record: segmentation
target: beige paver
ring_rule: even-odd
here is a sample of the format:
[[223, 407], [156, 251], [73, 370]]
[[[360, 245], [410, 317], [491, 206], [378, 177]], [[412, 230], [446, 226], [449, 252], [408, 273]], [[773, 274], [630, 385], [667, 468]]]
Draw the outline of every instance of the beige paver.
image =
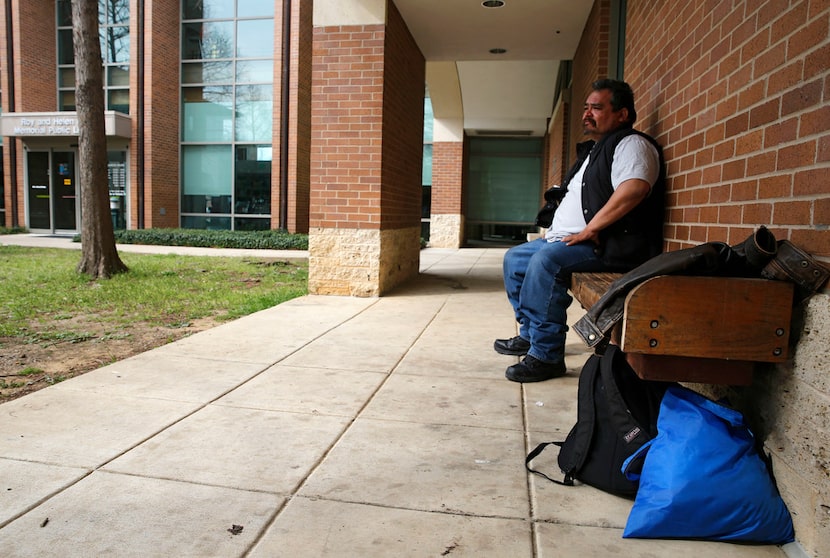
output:
[[[0, 406], [0, 549], [0, 556], [29, 557], [139, 556], [143, 557], [326, 556], [336, 557], [439, 556], [578, 558], [598, 556], [728, 558], [785, 556], [780, 547], [660, 540], [628, 540], [621, 537], [632, 502], [583, 485], [563, 487], [525, 472], [524, 457], [539, 442], [563, 439], [575, 422], [578, 373], [589, 353], [574, 336], [566, 347], [567, 377], [537, 384], [518, 385], [504, 379], [504, 369], [517, 360], [492, 351], [493, 338], [515, 335], [516, 327], [500, 281], [503, 249], [429, 250], [421, 252], [422, 275], [381, 299], [305, 296], [70, 380]], [[557, 472], [554, 447], [537, 466]], [[789, 556], [799, 556], [797, 545], [789, 545]], [[66, 244], [68, 239], [50, 239], [50, 245]], [[581, 313], [572, 308], [571, 324]]]

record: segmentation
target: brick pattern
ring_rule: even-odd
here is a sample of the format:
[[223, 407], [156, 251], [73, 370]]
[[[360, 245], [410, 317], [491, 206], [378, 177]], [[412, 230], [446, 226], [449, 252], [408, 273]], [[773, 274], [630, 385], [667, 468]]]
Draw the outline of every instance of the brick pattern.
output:
[[433, 147], [431, 205], [431, 213], [435, 215], [452, 214], [459, 215], [463, 213], [462, 179], [464, 164], [464, 144], [460, 142], [434, 142]]
[[640, 126], [657, 137], [666, 150], [669, 179], [668, 215], [666, 228], [667, 248], [672, 250], [710, 241], [737, 242], [747, 237], [757, 225], [768, 225], [779, 239], [789, 239], [815, 256], [830, 257], [830, 134], [827, 124], [830, 119], [830, 66], [826, 63], [830, 54], [830, 6], [825, 2], [795, 1], [686, 2], [675, 0], [658, 3], [641, 0], [629, 1], [625, 75], [639, 95]]
[[[638, 95], [639, 127], [655, 135], [666, 150], [669, 177], [665, 233], [667, 250], [676, 250], [709, 241], [741, 242], [760, 224], [770, 227], [778, 239], [787, 239], [826, 262], [830, 261], [830, 135], [830, 65], [830, 3], [805, 0], [715, 1], [700, 2], [629, 0], [627, 20], [626, 77]], [[826, 379], [827, 367], [828, 288], [802, 306], [794, 361], [770, 370], [758, 371], [751, 389], [728, 393], [733, 402], [746, 412], [773, 459], [779, 488], [793, 516], [798, 541], [811, 557], [830, 554], [830, 538], [827, 527], [829, 426], [826, 413], [816, 412], [830, 405], [830, 393]]]
[[424, 107], [425, 89], [425, 60], [394, 4], [389, 1], [387, 9], [387, 29], [384, 51], [382, 158], [382, 195], [381, 228], [386, 229], [420, 228], [421, 184], [423, 157]]
[[[310, 182], [311, 131], [312, 45], [313, 22], [312, 1], [302, 0], [298, 2], [292, 2], [292, 15], [290, 49], [290, 75], [288, 149], [288, 222], [284, 225], [288, 231], [294, 233], [308, 233]], [[274, 141], [275, 165], [272, 183], [272, 228], [279, 228], [279, 209], [280, 183], [277, 152], [279, 144], [279, 129], [278, 120], [274, 127], [275, 135]], [[279, 64], [281, 52], [275, 58], [275, 100], [279, 100], [277, 93], [282, 70]], [[275, 39], [275, 47], [281, 50], [281, 41]], [[281, 11], [279, 17], [275, 19], [275, 27], [281, 18]], [[279, 119], [279, 112], [275, 109], [275, 118]]]
[[591, 91], [591, 84], [598, 79], [607, 77], [609, 49], [610, 13], [610, 0], [596, 0], [588, 19], [573, 61], [574, 72], [571, 89], [570, 111], [568, 117], [568, 125], [571, 132], [568, 137], [569, 147], [565, 154], [566, 162], [564, 166], [566, 172], [575, 157], [576, 144], [583, 141], [581, 121], [584, 103]]
[[[13, 67], [15, 86], [15, 112], [51, 112], [57, 110], [57, 58], [55, 41], [43, 41], [43, 37], [56, 37], [55, 4], [48, 2], [18, 2], [12, 8], [12, 20], [14, 39], [14, 62]], [[12, 207], [12, 196], [17, 196], [17, 225], [25, 226], [24, 188], [16, 186], [12, 180], [9, 149], [3, 149], [4, 167], [5, 226], [11, 226], [13, 222]], [[5, 113], [9, 113], [9, 70], [7, 64], [5, 8], [0, 15], [0, 73], [3, 93], [2, 106]], [[20, 140], [5, 138], [5, 141], [17, 141], [16, 173], [17, 183], [22, 185], [25, 168], [25, 154]], [[28, 31], [32, 29], [37, 29], [36, 34]]]
[[543, 191], [555, 185], [561, 185], [565, 175], [570, 165], [566, 164], [569, 160], [566, 125], [569, 120], [571, 103], [563, 100], [555, 113], [545, 140], [545, 165], [546, 173], [544, 183], [542, 187]]
[[[17, 7], [17, 23], [14, 31], [16, 112], [48, 112], [57, 110], [57, 65], [56, 42], [48, 39], [56, 36], [56, 15], [54, 2], [18, 2]], [[5, 64], [5, 58], [1, 61]]]
[[[180, 32], [178, 3], [170, 2], [145, 3], [145, 14], [144, 117], [145, 121], [144, 162], [144, 228], [174, 228], [179, 226], [180, 179], [179, 174], [179, 86]], [[130, 168], [131, 176], [130, 201], [131, 207], [129, 228], [138, 228], [138, 167], [141, 163], [138, 159], [137, 139], [138, 121], [136, 114], [138, 103], [139, 58], [133, 44], [130, 72], [130, 99], [133, 124], [132, 135], [134, 139], [130, 151]], [[134, 2], [132, 6], [130, 33], [133, 38], [138, 36], [138, 19], [137, 7]]]
[[422, 160], [423, 108], [425, 69], [424, 60], [398, 13], [390, 2], [387, 25], [343, 26], [314, 29], [314, 49], [312, 73], [311, 190], [310, 228], [399, 228], [419, 225], [420, 215], [420, 172]]
[[309, 292], [317, 294], [347, 293], [358, 296], [378, 296], [418, 273], [425, 67], [425, 61], [394, 5], [389, 2], [386, 25], [315, 27], [312, 77], [311, 182], [309, 236]]
[[312, 82], [311, 182], [309, 228], [380, 228], [380, 172], [383, 96], [383, 50], [385, 31], [382, 25], [315, 28]]

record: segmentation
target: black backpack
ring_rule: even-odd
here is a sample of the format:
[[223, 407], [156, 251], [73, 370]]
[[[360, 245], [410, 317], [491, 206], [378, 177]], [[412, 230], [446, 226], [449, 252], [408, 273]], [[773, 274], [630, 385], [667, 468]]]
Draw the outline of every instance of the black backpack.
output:
[[[638, 482], [628, 480], [621, 471], [623, 462], [649, 440], [656, 436], [656, 423], [661, 400], [666, 388], [673, 383], [648, 381], [640, 379], [627, 363], [624, 353], [615, 345], [609, 345], [603, 355], [591, 355], [581, 370], [578, 387], [577, 421], [564, 442], [547, 442], [538, 445], [526, 458], [526, 470], [540, 475], [558, 484], [572, 486], [575, 479], [610, 493], [628, 497], [636, 495]], [[565, 476], [560, 482], [530, 467], [530, 462], [551, 444], [561, 447], [558, 457], [558, 464]]]

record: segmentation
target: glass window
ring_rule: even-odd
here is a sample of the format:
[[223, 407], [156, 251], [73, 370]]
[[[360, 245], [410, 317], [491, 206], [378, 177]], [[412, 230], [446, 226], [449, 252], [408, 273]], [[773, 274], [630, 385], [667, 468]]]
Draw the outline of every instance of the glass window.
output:
[[240, 214], [257, 214], [270, 215], [271, 209], [270, 197], [271, 189], [272, 150], [270, 145], [250, 145], [236, 147], [235, 175], [235, 213]]
[[269, 17], [273, 18], [274, 14], [274, 3], [261, 0], [237, 0], [237, 17]]
[[75, 70], [74, 66], [69, 68], [61, 68], [59, 71], [59, 87], [68, 87], [75, 88]]
[[[271, 189], [273, 117], [274, 43], [274, 3], [260, 0], [183, 0], [183, 19], [182, 26], [181, 78], [182, 82], [182, 227], [233, 228], [243, 230], [269, 229], [271, 225]], [[211, 182], [205, 183], [204, 172], [211, 172]]]
[[272, 83], [274, 72], [274, 61], [270, 60], [250, 60], [238, 61], [236, 65], [236, 83]]
[[99, 13], [106, 11], [106, 18], [104, 21], [109, 25], [122, 25], [129, 22], [130, 16], [130, 4], [129, 0], [107, 0], [105, 1], [99, 0], [100, 3], [106, 4], [106, 8], [99, 8]]
[[232, 141], [233, 109], [232, 86], [210, 86], [208, 87], [191, 87], [183, 89], [183, 112], [182, 116], [183, 136], [183, 141]]
[[234, 53], [233, 44], [233, 22], [227, 21], [220, 22], [188, 23], [183, 25], [182, 42], [182, 58], [190, 60], [232, 58]]
[[58, 64], [74, 64], [74, 58], [72, 30], [70, 29], [62, 29], [58, 31]]
[[422, 183], [422, 185], [427, 186], [432, 184], [432, 172], [433, 150], [433, 144], [424, 144], [423, 149]]
[[469, 184], [467, 199], [467, 216], [469, 220], [497, 224], [509, 223], [524, 224], [532, 224], [538, 211], [539, 196], [542, 180], [541, 176], [542, 160], [541, 153], [542, 147], [540, 140], [512, 140], [480, 139], [476, 138], [470, 141]]
[[58, 0], [57, 5], [57, 14], [58, 26], [70, 26], [70, 28], [72, 24], [71, 15], [71, 0]]
[[[130, 0], [99, 0], [99, 36], [102, 59], [104, 66], [104, 82], [106, 109], [129, 114], [129, 64], [130, 60], [129, 13]], [[58, 65], [58, 109], [63, 111], [75, 110], [75, 93], [76, 81], [75, 76], [71, 14], [71, 0], [57, 0], [58, 43], [57, 59]]]
[[273, 89], [271, 85], [245, 85], [236, 87], [236, 122], [235, 126], [236, 132], [235, 136], [236, 141], [259, 141], [270, 142], [272, 138]]
[[[184, 19], [203, 19], [232, 18], [234, 15], [234, 0], [184, 0], [184, 9], [183, 13]], [[266, 3], [262, 0], [254, 0], [259, 2]]]
[[202, 83], [206, 84], [217, 83], [233, 83], [233, 62], [229, 60], [225, 61], [211, 62], [200, 62], [184, 63], [182, 66], [182, 83], [187, 84], [191, 84]]
[[75, 111], [77, 107], [76, 106], [76, 98], [74, 89], [70, 91], [63, 91], [59, 92], [59, 110], [64, 111]]
[[430, 97], [427, 95], [424, 105], [424, 143], [432, 143], [433, 141], [434, 119], [432, 106]]
[[253, 218], [236, 218], [234, 221], [235, 230], [244, 230], [248, 231], [259, 230], [269, 230], [271, 227], [271, 218], [255, 217]]
[[114, 229], [126, 229], [127, 190], [127, 159], [125, 151], [108, 151], [108, 192], [110, 200], [110, 211]]
[[109, 110], [120, 112], [125, 114], [129, 113], [129, 89], [107, 89], [107, 106]]
[[422, 191], [421, 218], [424, 219], [429, 219], [431, 215], [431, 186], [423, 186]]
[[230, 145], [188, 145], [183, 147], [182, 152], [183, 170], [182, 187], [185, 212], [214, 213], [230, 213], [233, 159]]
[[111, 66], [107, 68], [107, 74], [108, 84], [111, 86], [129, 86], [129, 68], [126, 66]]
[[182, 228], [217, 230], [230, 230], [231, 226], [231, 217], [206, 216], [182, 216]]
[[106, 64], [111, 63], [122, 63], [129, 62], [130, 46], [129, 28], [120, 26], [107, 28], [100, 30], [102, 41], [101, 45], [103, 62]]
[[238, 22], [236, 55], [240, 58], [244, 58], [273, 57], [274, 44], [273, 42], [274, 28], [273, 19], [267, 20], [242, 20]]

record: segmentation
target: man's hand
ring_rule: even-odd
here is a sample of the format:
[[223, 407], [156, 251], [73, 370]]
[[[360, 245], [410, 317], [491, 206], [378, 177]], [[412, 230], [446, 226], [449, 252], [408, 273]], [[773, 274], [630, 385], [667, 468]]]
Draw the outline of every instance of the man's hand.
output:
[[621, 183], [609, 200], [580, 233], [567, 236], [562, 239], [568, 246], [589, 241], [599, 245], [599, 232], [614, 223], [630, 211], [649, 195], [651, 187], [646, 181], [638, 179], [630, 179]]
[[593, 232], [586, 228], [579, 233], [566, 236], [561, 240], [569, 246], [585, 242], [591, 242], [595, 244], [599, 244], [599, 236], [598, 232]]

